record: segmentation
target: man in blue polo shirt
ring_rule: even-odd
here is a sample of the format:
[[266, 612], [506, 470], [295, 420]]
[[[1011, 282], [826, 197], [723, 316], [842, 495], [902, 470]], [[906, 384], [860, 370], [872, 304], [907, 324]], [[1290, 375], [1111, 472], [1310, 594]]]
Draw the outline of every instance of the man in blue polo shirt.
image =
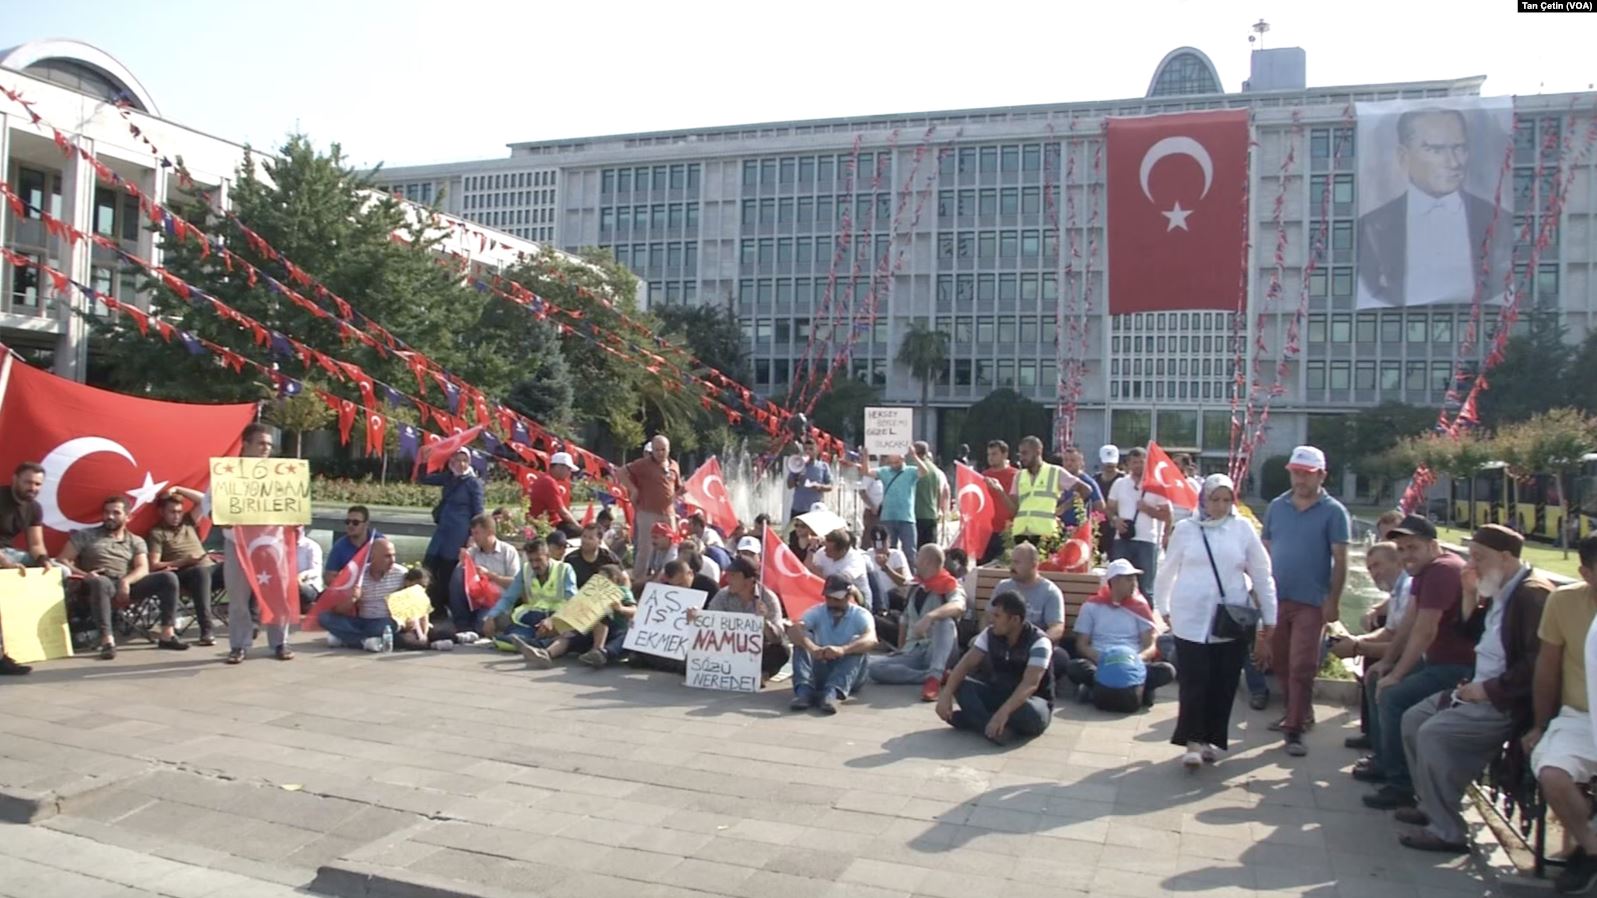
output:
[[1286, 753], [1298, 758], [1308, 753], [1301, 736], [1312, 717], [1312, 687], [1320, 662], [1320, 647], [1325, 624], [1339, 620], [1339, 606], [1346, 577], [1350, 525], [1346, 508], [1322, 489], [1327, 473], [1325, 454], [1314, 446], [1295, 447], [1288, 464], [1292, 488], [1271, 502], [1264, 517], [1262, 539], [1270, 554], [1279, 605], [1278, 621], [1273, 648], [1273, 668], [1287, 698], [1285, 715], [1273, 728], [1284, 733]]
[[864, 597], [847, 577], [835, 574], [826, 578], [823, 585], [824, 603], [810, 608], [788, 629], [793, 648], [793, 699], [789, 707], [796, 711], [816, 707], [824, 714], [837, 714], [837, 703], [847, 700], [864, 678], [868, 655], [878, 642], [873, 617], [864, 606]]
[[370, 512], [364, 505], [354, 505], [347, 510], [344, 523], [345, 527], [344, 534], [333, 542], [324, 560], [324, 568], [327, 582], [331, 583], [370, 539], [381, 538], [382, 534], [370, 525]]

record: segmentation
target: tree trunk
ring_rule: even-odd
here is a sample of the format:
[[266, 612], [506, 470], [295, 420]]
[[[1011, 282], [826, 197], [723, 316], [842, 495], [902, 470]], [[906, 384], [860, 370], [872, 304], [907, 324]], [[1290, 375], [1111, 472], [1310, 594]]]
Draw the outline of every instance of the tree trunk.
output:
[[303, 458], [303, 451], [302, 447], [303, 441], [303, 430], [299, 430], [295, 432], [295, 458]]
[[922, 439], [926, 439], [930, 444], [930, 436], [928, 426], [929, 394], [930, 380], [928, 375], [922, 379], [922, 384], [920, 408], [921, 428]]

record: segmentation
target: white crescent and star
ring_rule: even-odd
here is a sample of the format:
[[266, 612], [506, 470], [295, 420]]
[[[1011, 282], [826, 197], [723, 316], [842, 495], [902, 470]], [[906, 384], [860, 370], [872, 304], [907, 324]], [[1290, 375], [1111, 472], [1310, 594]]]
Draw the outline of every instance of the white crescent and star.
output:
[[[1180, 135], [1163, 138], [1152, 145], [1142, 158], [1139, 175], [1140, 187], [1150, 203], [1154, 202], [1149, 185], [1149, 179], [1152, 171], [1159, 161], [1170, 156], [1188, 156], [1198, 163], [1203, 175], [1203, 188], [1197, 200], [1202, 200], [1207, 194], [1213, 183], [1213, 161], [1205, 147], [1198, 140]], [[1169, 211], [1160, 211], [1168, 220], [1167, 232], [1176, 229], [1189, 230], [1187, 220], [1194, 210], [1183, 209], [1177, 200]]]
[[[281, 536], [262, 535], [249, 542], [246, 546], [246, 552], [252, 553], [258, 548], [266, 548], [276, 557], [279, 565], [285, 560]], [[263, 585], [270, 583], [272, 579], [270, 573], [264, 569], [257, 573], [256, 580]]]
[[[90, 455], [107, 452], [120, 456], [131, 465], [138, 465], [133, 456], [122, 444], [104, 437], [90, 436], [76, 438], [63, 442], [46, 454], [40, 463], [45, 470], [44, 484], [37, 498], [43, 512], [42, 524], [51, 529], [64, 532], [95, 527], [95, 523], [80, 522], [67, 517], [60, 508], [59, 489], [69, 471], [77, 462]], [[153, 503], [169, 482], [165, 481], [155, 482], [150, 472], [146, 471], [143, 484], [125, 493], [135, 501], [129, 512], [130, 516], [147, 504]]]
[[[978, 515], [985, 511], [987, 504], [986, 487], [982, 484], [968, 484], [958, 490], [958, 496], [961, 512], [965, 514]], [[974, 495], [978, 504], [973, 511], [965, 511], [966, 502], [964, 498], [968, 495]]]
[[[703, 481], [703, 491], [707, 499], [714, 499], [723, 502], [729, 501], [729, 497], [725, 488], [724, 482], [718, 474], [708, 474]], [[716, 488], [711, 488], [713, 483]]]

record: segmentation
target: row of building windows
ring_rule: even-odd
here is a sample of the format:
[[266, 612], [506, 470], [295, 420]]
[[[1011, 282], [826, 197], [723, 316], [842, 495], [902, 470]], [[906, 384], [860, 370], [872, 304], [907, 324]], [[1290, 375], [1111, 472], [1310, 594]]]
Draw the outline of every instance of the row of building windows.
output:
[[1030, 172], [1045, 175], [1051, 172], [1056, 179], [1058, 175], [1059, 147], [1057, 143], [1031, 143], [1022, 145], [982, 146], [978, 147], [964, 146], [953, 152], [942, 154], [940, 161], [940, 175], [946, 178], [969, 175]]
[[[1138, 377], [1145, 376], [1185, 375], [1202, 376], [1234, 376], [1234, 359], [1206, 358], [1138, 358], [1126, 359], [1111, 357], [1110, 362], [1110, 373], [1114, 378], [1122, 375]], [[1172, 346], [1177, 338], [1171, 337]], [[1180, 338], [1184, 344], [1188, 338]], [[1190, 338], [1196, 343], [1198, 338]], [[1160, 338], [1161, 343], [1166, 338]]]
[[956, 217], [1011, 215], [1038, 215], [1044, 212], [1043, 188], [1035, 186], [953, 190], [943, 190], [938, 193], [938, 217], [946, 221]]
[[429, 181], [425, 182], [411, 182], [392, 186], [393, 191], [402, 194], [406, 200], [430, 206], [434, 198], [434, 182]]
[[468, 210], [510, 206], [544, 205], [553, 204], [555, 200], [555, 191], [550, 189], [516, 191], [475, 194], [468, 194], [464, 200], [464, 208]]
[[[1384, 314], [1373, 312], [1334, 315], [1312, 314], [1307, 317], [1306, 343], [1310, 346], [1351, 343], [1424, 343], [1451, 344], [1463, 338], [1469, 316], [1442, 312], [1410, 312], [1392, 311]], [[1495, 310], [1487, 309], [1478, 325], [1477, 339], [1490, 339], [1486, 334], [1495, 324], [1497, 317]]]
[[830, 236], [814, 237], [744, 239], [740, 241], [739, 258], [742, 266], [787, 265], [830, 265], [836, 258], [840, 264], [848, 264], [849, 254], [869, 272], [892, 252], [892, 239], [886, 234], [877, 234], [868, 242], [863, 239], [853, 239], [847, 247], [840, 246], [840, 241]]
[[846, 316], [841, 320], [812, 320], [808, 317], [790, 318], [745, 318], [740, 321], [745, 341], [758, 346], [785, 346], [794, 344], [809, 345], [813, 342], [826, 343], [835, 340], [846, 340], [851, 330], [856, 331], [855, 342], [885, 344], [888, 337], [888, 321], [880, 316], [873, 321], [859, 323], [857, 327]]
[[616, 230], [673, 229], [696, 229], [699, 225], [699, 202], [682, 203], [662, 203], [601, 208], [599, 227], [602, 236]]
[[1196, 380], [1110, 380], [1110, 399], [1159, 400], [1201, 400], [1228, 398], [1230, 380]]
[[[743, 199], [741, 210], [741, 223], [743, 227], [796, 225], [801, 229], [810, 224], [822, 227], [840, 226], [845, 214], [851, 209], [849, 193], [834, 196]], [[856, 195], [853, 200], [851, 220], [856, 227], [864, 227], [873, 220], [876, 225], [888, 225], [896, 211], [891, 194], [884, 193]]]
[[697, 275], [698, 265], [698, 243], [693, 241], [683, 242], [660, 242], [613, 245], [612, 250], [618, 262], [622, 265], [647, 275], [663, 270], [687, 276]]
[[[43, 285], [37, 268], [30, 266], [8, 266], [10, 280], [3, 311], [16, 314], [39, 315], [46, 307], [41, 289]], [[133, 302], [138, 292], [137, 275], [131, 271], [119, 271], [109, 266], [93, 266], [91, 270], [89, 285], [98, 292], [128, 302]], [[41, 263], [61, 271], [62, 263], [58, 258], [46, 258], [42, 253], [19, 253], [35, 263]], [[109, 309], [101, 300], [96, 299], [90, 312], [100, 317], [109, 314]]]
[[[778, 307], [785, 308], [795, 305], [801, 309], [813, 306], [825, 306], [829, 300], [828, 289], [829, 277], [800, 277], [791, 279], [740, 279], [738, 286], [738, 300], [743, 309], [750, 309], [757, 302], [764, 307], [774, 300]], [[863, 276], [857, 278], [841, 275], [831, 285], [830, 299], [836, 301], [851, 301], [858, 303], [865, 301], [870, 293], [871, 278]]]
[[1386, 398], [1396, 398], [1396, 394], [1404, 392], [1416, 396], [1445, 392], [1453, 376], [1454, 366], [1450, 361], [1381, 362], [1311, 361], [1304, 364], [1304, 383], [1310, 399], [1323, 399], [1323, 391], [1327, 389], [1344, 391], [1350, 388], [1362, 391], [1380, 390]]
[[[1231, 413], [1226, 410], [1189, 410], [1161, 409], [1156, 412], [1148, 409], [1116, 409], [1111, 411], [1110, 442], [1123, 447], [1145, 445], [1150, 439], [1157, 439], [1163, 447], [1197, 449], [1208, 452], [1229, 451], [1231, 436]], [[1222, 389], [1211, 398], [1228, 399], [1228, 394]], [[1156, 433], [1154, 427], [1155, 419], [1158, 425]]]
[[548, 243], [553, 241], [553, 227], [537, 227], [535, 228], [513, 228], [508, 231], [511, 235], [524, 239], [542, 243]]
[[464, 180], [464, 189], [469, 192], [485, 190], [494, 190], [554, 186], [557, 179], [557, 171], [553, 170], [510, 172], [487, 175], [467, 175]]
[[951, 360], [950, 366], [939, 374], [937, 383], [942, 386], [992, 388], [1007, 386], [1026, 394], [1034, 393], [1040, 388], [1053, 389], [1058, 377], [1058, 367], [1054, 361], [994, 359], [956, 359]]
[[937, 253], [941, 263], [952, 264], [956, 259], [960, 261], [1006, 259], [1036, 260], [1041, 257], [1058, 257], [1058, 231], [1050, 228], [987, 231], [962, 231], [955, 233], [939, 233], [937, 240]]
[[[137, 199], [106, 187], [95, 187], [90, 225], [93, 233], [130, 242], [137, 241], [143, 221]], [[25, 204], [23, 218], [37, 220], [42, 217], [39, 209], [56, 218], [62, 217], [62, 175], [58, 172], [47, 172], [19, 165], [16, 176], [17, 192]]]
[[1025, 272], [1021, 273], [939, 275], [936, 281], [936, 297], [941, 304], [954, 301], [965, 302], [1009, 301], [1013, 300], [1053, 302], [1058, 299], [1058, 285], [1057, 274], [1053, 272]]
[[470, 220], [486, 226], [504, 230], [508, 233], [514, 233], [514, 229], [525, 225], [544, 224], [552, 224], [554, 220], [554, 209], [522, 209], [500, 210], [473, 213], [464, 216]]
[[644, 166], [632, 168], [604, 169], [601, 173], [601, 194], [625, 193], [667, 190], [682, 190], [695, 191], [699, 189], [701, 177], [701, 165], [697, 163]]
[[889, 174], [891, 157], [886, 153], [861, 152], [856, 159], [851, 152], [835, 154], [743, 160], [742, 185], [745, 190], [771, 189], [789, 185], [830, 187], [834, 184], [852, 184], [856, 190], [867, 190], [873, 181], [877, 182]]
[[671, 305], [681, 304], [692, 305], [696, 303], [698, 295], [698, 282], [694, 280], [682, 281], [649, 282], [648, 286], [651, 304], [657, 301], [662, 301], [666, 304]]
[[[754, 379], [756, 388], [769, 393], [790, 383], [794, 372], [801, 367], [801, 363], [795, 360], [761, 358], [754, 361]], [[856, 379], [880, 387], [885, 387], [887, 382], [887, 365], [885, 359], [852, 358], [850, 362], [850, 375]]]

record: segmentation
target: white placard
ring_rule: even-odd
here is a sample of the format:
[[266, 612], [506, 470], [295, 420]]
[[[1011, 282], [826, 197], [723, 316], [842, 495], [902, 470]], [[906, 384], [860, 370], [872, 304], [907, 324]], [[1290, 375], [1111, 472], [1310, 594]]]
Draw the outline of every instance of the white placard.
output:
[[867, 407], [864, 412], [864, 443], [866, 454], [880, 458], [886, 455], [900, 455], [906, 452], [913, 440], [913, 409], [908, 407]]
[[675, 660], [685, 660], [693, 630], [685, 615], [688, 608], [699, 609], [703, 607], [707, 598], [706, 592], [656, 582], [646, 583], [624, 640], [624, 648], [630, 651], [641, 652]]
[[700, 612], [691, 623], [692, 637], [686, 656], [686, 683], [692, 687], [727, 691], [757, 692], [760, 686], [764, 633], [764, 620], [760, 615], [724, 612]]

